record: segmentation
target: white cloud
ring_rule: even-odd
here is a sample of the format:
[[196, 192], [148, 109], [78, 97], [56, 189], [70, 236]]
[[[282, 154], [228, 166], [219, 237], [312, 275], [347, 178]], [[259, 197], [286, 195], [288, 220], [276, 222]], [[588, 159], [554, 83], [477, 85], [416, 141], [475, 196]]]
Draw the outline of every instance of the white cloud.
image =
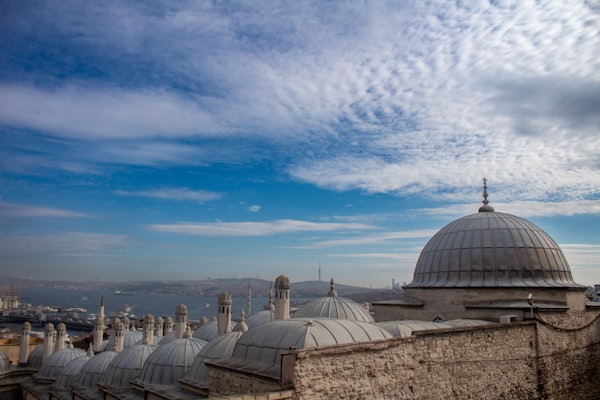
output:
[[193, 201], [202, 204], [208, 201], [213, 201], [222, 198], [222, 194], [218, 193], [199, 190], [191, 190], [187, 188], [164, 188], [166, 189], [161, 189], [145, 191], [132, 191], [134, 192], [120, 190], [116, 191], [117, 194], [125, 196], [137, 196], [162, 199], [166, 200], [185, 201]]
[[[560, 216], [591, 215], [600, 214], [600, 200], [580, 200], [576, 201], [551, 202], [529, 201], [519, 201], [507, 203], [490, 203], [496, 211], [517, 215], [524, 218], [536, 216]], [[457, 217], [477, 212], [481, 204], [472, 203], [470, 204], [454, 204], [446, 207], [434, 208], [424, 208], [414, 211], [425, 215], [449, 217]]]
[[261, 211], [261, 206], [259, 205], [251, 205], [246, 209], [250, 212], [256, 213]]
[[342, 238], [319, 241], [307, 247], [314, 248], [348, 246], [354, 246], [380, 244], [386, 243], [392, 241], [411, 239], [416, 239], [429, 238], [435, 234], [438, 230], [425, 229], [420, 230], [405, 231], [391, 232], [386, 232], [374, 234], [357, 236], [346, 238]]
[[62, 209], [40, 206], [20, 204], [16, 204], [3, 201], [0, 200], [0, 217], [22, 217], [45, 218], [74, 218], [89, 217], [90, 215], [83, 213]]
[[[77, 79], [41, 87], [25, 83], [1, 86], [0, 123], [69, 139], [103, 141], [99, 154], [89, 157], [96, 162], [148, 165], [184, 165], [214, 161], [199, 139], [251, 139], [275, 147], [269, 157], [291, 159], [288, 171], [294, 179], [337, 190], [359, 189], [369, 192], [394, 192], [401, 195], [456, 196], [485, 175], [506, 189], [499, 201], [516, 197], [534, 201], [559, 196], [566, 200], [595, 195], [600, 185], [598, 119], [600, 57], [599, 14], [584, 2], [453, 3], [433, 2], [332, 4], [319, 2], [280, 6], [255, 4], [234, 8], [213, 4], [190, 4], [150, 7], [140, 4], [82, 8], [74, 13], [72, 5], [61, 10], [43, 7], [22, 14], [16, 29], [34, 24], [43, 28], [39, 36], [69, 38], [63, 46], [83, 52], [82, 58], [102, 56], [106, 63], [97, 67], [111, 78]], [[253, 152], [234, 152], [245, 161]], [[124, 148], [120, 138], [133, 142]]]
[[263, 222], [227, 222], [205, 223], [193, 223], [159, 224], [151, 225], [150, 228], [155, 231], [201, 236], [210, 236], [214, 237], [223, 236], [266, 236], [289, 233], [304, 232], [324, 232], [346, 230], [356, 230], [375, 229], [370, 225], [354, 223], [318, 223], [306, 221], [294, 220], [287, 220], [279, 220]]

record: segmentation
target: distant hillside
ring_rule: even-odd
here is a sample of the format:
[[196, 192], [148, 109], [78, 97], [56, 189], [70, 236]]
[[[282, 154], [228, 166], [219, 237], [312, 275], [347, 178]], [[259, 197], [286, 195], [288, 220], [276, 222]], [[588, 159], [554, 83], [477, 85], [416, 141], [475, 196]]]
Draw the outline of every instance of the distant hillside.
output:
[[[130, 293], [154, 293], [199, 296], [217, 296], [225, 290], [235, 297], [243, 297], [247, 296], [249, 284], [251, 289], [253, 297], [269, 297], [269, 288], [273, 285], [272, 281], [253, 278], [209, 279], [193, 281], [154, 281], [132, 282], [82, 282], [64, 281], [30, 280], [5, 277], [3, 284], [18, 287], [48, 287], [70, 289], [101, 289], [109, 291], [118, 291]], [[330, 285], [328, 281], [315, 281], [291, 282], [292, 298], [302, 298], [323, 297], [329, 293]], [[339, 296], [348, 297], [372, 291], [371, 289], [341, 284], [336, 282], [335, 289]]]

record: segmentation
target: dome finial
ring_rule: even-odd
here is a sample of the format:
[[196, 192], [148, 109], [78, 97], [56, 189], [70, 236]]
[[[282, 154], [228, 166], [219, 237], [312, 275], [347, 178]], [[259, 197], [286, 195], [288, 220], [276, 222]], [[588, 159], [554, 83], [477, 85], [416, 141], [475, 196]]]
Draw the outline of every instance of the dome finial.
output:
[[493, 207], [489, 205], [487, 189], [487, 178], [483, 177], [483, 204], [484, 205], [479, 208], [479, 212], [491, 212], [495, 211]]
[[337, 293], [334, 288], [334, 282], [333, 278], [331, 278], [330, 283], [330, 290], [328, 294], [328, 297], [337, 297]]

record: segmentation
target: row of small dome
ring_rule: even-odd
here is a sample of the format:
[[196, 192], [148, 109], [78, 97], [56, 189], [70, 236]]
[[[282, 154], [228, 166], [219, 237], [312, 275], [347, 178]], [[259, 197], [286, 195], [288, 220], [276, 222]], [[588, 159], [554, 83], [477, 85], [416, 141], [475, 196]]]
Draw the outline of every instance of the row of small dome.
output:
[[[98, 385], [106, 391], [132, 388], [176, 386], [208, 390], [208, 363], [219, 364], [242, 371], [258, 373], [276, 378], [280, 376], [281, 355], [297, 350], [319, 348], [361, 342], [366, 342], [410, 335], [415, 330], [448, 327], [459, 325], [489, 323], [484, 321], [471, 321], [448, 323], [425, 323], [417, 321], [394, 321], [376, 324], [370, 314], [356, 302], [337, 296], [332, 281], [328, 296], [308, 302], [293, 318], [278, 319], [277, 315], [286, 314], [278, 308], [289, 306], [289, 279], [281, 275], [276, 281], [275, 306], [271, 301], [268, 309], [251, 315], [246, 321], [243, 314], [235, 328], [220, 332], [218, 318], [210, 321], [202, 321], [202, 325], [192, 333], [187, 325], [187, 308], [180, 304], [176, 310], [176, 329], [163, 336], [153, 336], [154, 320], [150, 315], [145, 317], [143, 331], [124, 330], [117, 322], [117, 329], [112, 329], [110, 338], [103, 345], [103, 351], [94, 355], [91, 349], [86, 352], [80, 349], [65, 348], [55, 352], [41, 363], [41, 345], [28, 356], [28, 368], [40, 368], [35, 376], [37, 381], [50, 383], [50, 390], [60, 391], [96, 389]], [[227, 313], [230, 308], [224, 307], [231, 298], [223, 294], [219, 299], [219, 311]]]

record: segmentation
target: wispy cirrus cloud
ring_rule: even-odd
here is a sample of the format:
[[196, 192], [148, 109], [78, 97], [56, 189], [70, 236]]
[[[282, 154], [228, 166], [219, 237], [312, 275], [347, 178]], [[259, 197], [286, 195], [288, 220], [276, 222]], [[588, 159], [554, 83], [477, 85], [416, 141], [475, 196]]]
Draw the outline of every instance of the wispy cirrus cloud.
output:
[[19, 204], [12, 203], [4, 201], [0, 201], [0, 218], [14, 217], [17, 218], [23, 217], [34, 218], [81, 218], [92, 217], [87, 214], [69, 210], [43, 206]]
[[225, 236], [238, 236], [243, 237], [266, 236], [291, 233], [304, 232], [323, 232], [376, 229], [375, 227], [367, 224], [351, 223], [315, 222], [286, 219], [262, 222], [231, 222], [197, 223], [155, 224], [150, 226], [150, 229], [155, 231], [200, 236], [210, 236], [214, 237]]
[[202, 204], [206, 202], [220, 199], [224, 196], [220, 193], [197, 190], [192, 190], [188, 188], [166, 188], [164, 189], [160, 189], [144, 191], [130, 191], [118, 190], [114, 193], [124, 196], [135, 196], [178, 201], [193, 201]]

